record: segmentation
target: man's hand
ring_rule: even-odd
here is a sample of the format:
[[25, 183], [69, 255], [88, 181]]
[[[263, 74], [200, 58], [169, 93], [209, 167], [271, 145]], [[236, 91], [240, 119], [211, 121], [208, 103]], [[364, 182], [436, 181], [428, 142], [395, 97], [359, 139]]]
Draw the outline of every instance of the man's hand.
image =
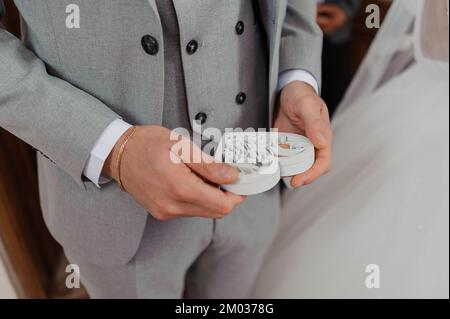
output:
[[[170, 130], [159, 126], [138, 126], [135, 133], [128, 141], [124, 150], [120, 170], [121, 181], [126, 191], [158, 220], [166, 220], [179, 217], [192, 217], [221, 218], [229, 213], [244, 200], [244, 197], [222, 191], [214, 185], [232, 183], [237, 180], [239, 174], [236, 169], [224, 164], [213, 162], [212, 158], [202, 153], [207, 162], [192, 164], [189, 160], [189, 156], [176, 164], [170, 157], [180, 158], [177, 154], [171, 153], [171, 147], [178, 141], [170, 141]], [[117, 156], [125, 135], [118, 141], [105, 164], [103, 175], [111, 177], [117, 181], [118, 177]], [[199, 151], [189, 140], [185, 139], [192, 149]]]
[[333, 4], [318, 4], [318, 11], [317, 22], [326, 36], [330, 36], [331, 35], [346, 24], [348, 20], [348, 17], [346, 13], [339, 5]]
[[316, 93], [312, 87], [305, 83], [300, 81], [294, 81], [283, 88], [279, 97], [275, 112], [274, 125], [280, 132], [287, 132], [301, 134], [307, 136], [315, 146], [316, 152], [316, 161], [312, 168], [306, 172], [298, 175], [292, 179], [291, 184], [294, 188], [311, 183], [322, 175], [328, 172], [331, 166], [333, 136], [330, 124], [328, 110], [326, 105], [323, 101]]

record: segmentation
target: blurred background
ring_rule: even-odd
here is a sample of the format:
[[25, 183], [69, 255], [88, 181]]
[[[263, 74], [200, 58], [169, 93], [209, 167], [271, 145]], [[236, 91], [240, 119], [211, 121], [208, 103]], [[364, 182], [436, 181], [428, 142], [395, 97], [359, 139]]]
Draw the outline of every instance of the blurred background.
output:
[[[65, 287], [66, 269], [67, 262], [59, 245], [52, 239], [43, 222], [40, 210], [34, 150], [12, 135], [0, 128], [0, 298], [89, 298], [82, 288], [69, 290]], [[323, 85], [322, 96], [329, 106], [331, 115], [335, 111], [344, 93], [376, 34], [377, 29], [368, 29], [365, 25], [367, 14], [364, 9], [370, 4], [377, 4], [381, 10], [381, 15], [383, 19], [391, 4], [390, 0], [331, 0], [327, 1], [318, 1], [318, 22], [325, 34], [323, 60]], [[20, 28], [19, 17], [12, 0], [4, 0], [7, 14], [1, 23], [11, 32], [20, 38]]]

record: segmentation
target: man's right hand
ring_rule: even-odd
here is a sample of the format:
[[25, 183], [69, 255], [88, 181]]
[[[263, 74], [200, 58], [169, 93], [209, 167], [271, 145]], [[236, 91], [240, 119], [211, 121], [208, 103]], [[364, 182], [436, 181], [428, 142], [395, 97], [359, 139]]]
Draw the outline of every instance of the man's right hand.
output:
[[[170, 130], [160, 126], [137, 126], [134, 135], [128, 140], [122, 155], [120, 171], [120, 178], [123, 186], [130, 195], [154, 216], [157, 220], [166, 220], [181, 217], [223, 218], [245, 199], [244, 197], [220, 190], [216, 184], [231, 184], [237, 180], [239, 173], [235, 168], [221, 163], [213, 162], [211, 158], [203, 153], [202, 156], [208, 157], [210, 161], [203, 161], [199, 163], [191, 163], [186, 159], [178, 164], [171, 160], [171, 156], [178, 155], [173, 154], [171, 148], [177, 141], [170, 141]], [[107, 160], [102, 173], [118, 181], [118, 173], [117, 160], [120, 148], [126, 135], [125, 133], [117, 143]], [[192, 147], [196, 147], [189, 141]]]

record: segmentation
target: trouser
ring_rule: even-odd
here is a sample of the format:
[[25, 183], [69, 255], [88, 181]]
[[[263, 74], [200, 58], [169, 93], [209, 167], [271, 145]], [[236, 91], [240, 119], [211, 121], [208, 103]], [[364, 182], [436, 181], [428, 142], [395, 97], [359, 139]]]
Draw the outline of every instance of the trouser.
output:
[[74, 259], [66, 252], [69, 262], [79, 265], [81, 280], [92, 298], [183, 298], [247, 298], [250, 293], [264, 257], [271, 245], [277, 231], [280, 209], [280, 198], [279, 187], [263, 194], [249, 197], [227, 217], [219, 220], [196, 218], [184, 218], [167, 221], [158, 221], [151, 217], [147, 221], [146, 228], [137, 253], [127, 264], [108, 267], [95, 265], [86, 261]]

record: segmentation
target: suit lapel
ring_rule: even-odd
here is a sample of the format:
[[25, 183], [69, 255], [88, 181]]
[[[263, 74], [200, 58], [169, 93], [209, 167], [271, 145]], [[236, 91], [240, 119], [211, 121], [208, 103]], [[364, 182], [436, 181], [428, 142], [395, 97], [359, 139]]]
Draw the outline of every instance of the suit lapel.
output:
[[153, 10], [156, 15], [158, 12], [156, 4], [156, 1], [154, 0], [147, 0], [149, 4]]
[[286, 13], [286, 0], [279, 0], [277, 1], [271, 1], [273, 4], [273, 23], [271, 32], [271, 56], [273, 56], [276, 45], [277, 47], [277, 41], [281, 40], [282, 24], [283, 20], [284, 22], [284, 17]]
[[154, 15], [157, 19], [159, 23], [161, 23], [159, 14], [158, 9], [156, 4], [156, 0], [147, 0], [147, 1], [149, 4], [152, 10]]
[[285, 17], [287, 6], [287, 0], [259, 0], [261, 18], [267, 35], [269, 54], [269, 116], [268, 114], [270, 124], [272, 123], [273, 113], [273, 108], [275, 103], [277, 80], [278, 80], [279, 64], [279, 52], [276, 51], [280, 45], [282, 29], [282, 25]]
[[270, 52], [272, 56], [272, 54], [276, 44], [277, 33], [279, 32], [281, 27], [280, 23], [283, 19], [283, 14], [285, 14], [285, 10], [282, 9], [286, 7], [286, 0], [256, 0], [259, 6], [259, 12], [263, 26], [265, 30], [268, 37]]

